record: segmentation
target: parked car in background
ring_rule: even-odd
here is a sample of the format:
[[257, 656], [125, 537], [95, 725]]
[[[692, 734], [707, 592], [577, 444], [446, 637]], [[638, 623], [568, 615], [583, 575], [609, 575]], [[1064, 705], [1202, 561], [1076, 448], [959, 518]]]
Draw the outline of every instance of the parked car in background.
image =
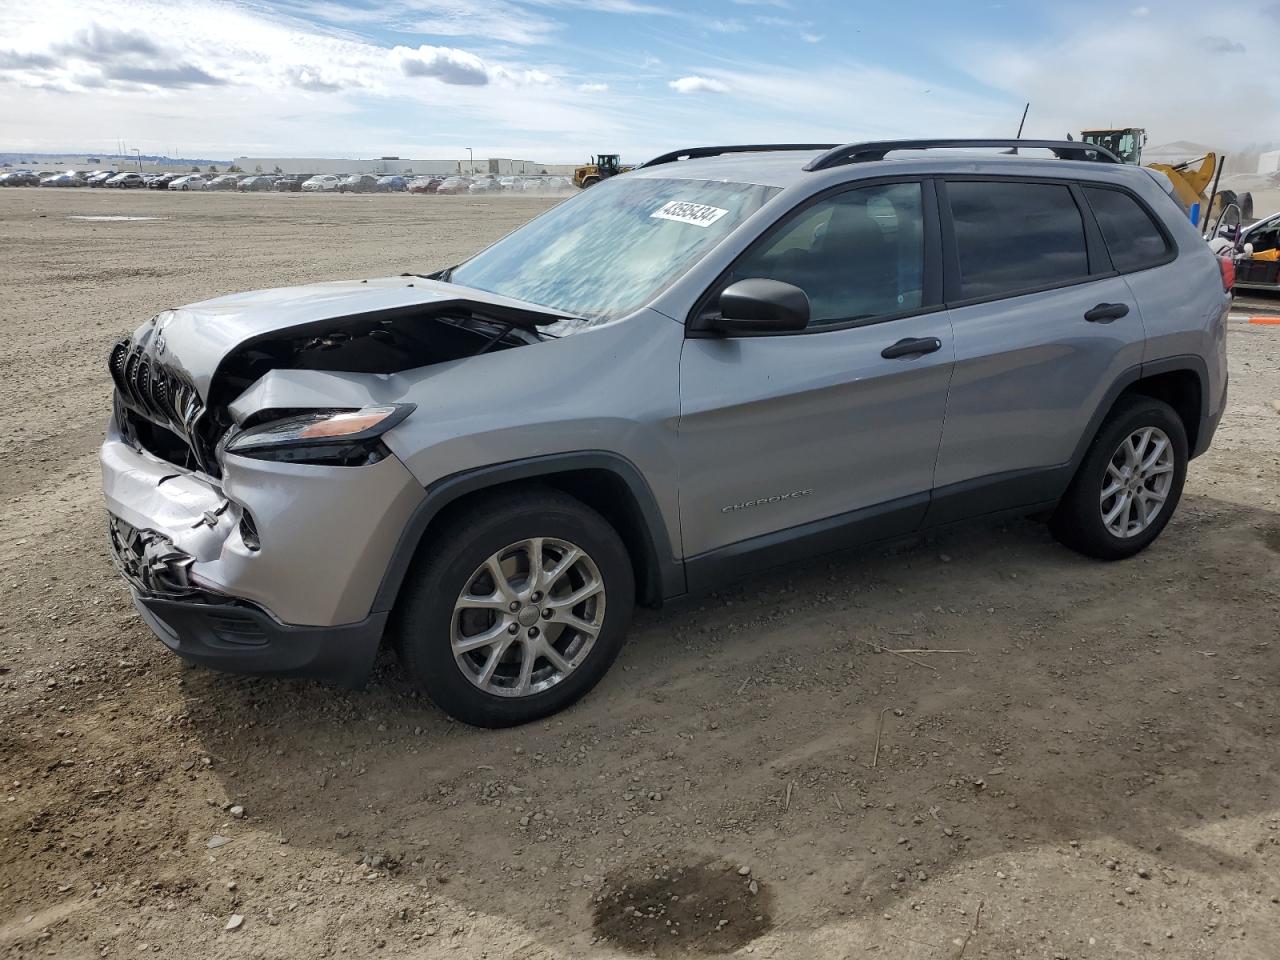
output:
[[15, 170], [0, 176], [0, 185], [8, 187], [31, 186], [37, 186], [40, 181], [39, 175], [29, 170]]
[[469, 185], [467, 192], [471, 194], [488, 194], [502, 192], [502, 187], [495, 177], [490, 176], [477, 178]]
[[147, 189], [161, 190], [166, 189], [171, 183], [180, 178], [183, 174], [173, 173], [166, 173], [154, 177], [147, 182]]
[[438, 188], [445, 180], [439, 177], [424, 177], [417, 177], [410, 181], [407, 187], [409, 193], [428, 194], [436, 193]]
[[342, 193], [363, 193], [376, 192], [378, 188], [378, 178], [368, 174], [353, 174], [343, 179], [339, 184], [337, 190]]
[[1241, 230], [1236, 241], [1227, 251], [1234, 259], [1236, 274], [1234, 286], [1236, 290], [1257, 290], [1274, 294], [1280, 292], [1280, 212], [1261, 219]]
[[86, 178], [87, 185], [91, 187], [104, 187], [110, 179], [118, 174], [114, 171], [101, 171], [92, 174]]
[[447, 178], [438, 186], [436, 193], [444, 195], [453, 195], [467, 193], [472, 181], [465, 177], [457, 176]]
[[207, 183], [204, 177], [198, 174], [189, 174], [178, 177], [168, 185], [167, 189], [173, 191], [179, 191], [202, 190], [206, 189]]
[[78, 173], [69, 171], [48, 177], [41, 180], [39, 185], [43, 187], [79, 187], [84, 186], [84, 181]]
[[305, 192], [336, 192], [343, 178], [337, 175], [316, 175], [303, 182], [300, 189]]
[[377, 192], [405, 192], [408, 188], [408, 182], [405, 177], [396, 175], [378, 177], [375, 185]]
[[136, 172], [126, 172], [115, 174], [106, 181], [105, 186], [124, 189], [141, 188], [145, 187], [145, 181], [142, 175]]
[[241, 178], [235, 174], [223, 174], [214, 177], [206, 183], [206, 189], [215, 191], [222, 190], [235, 190]]
[[303, 183], [310, 177], [303, 175], [293, 175], [280, 177], [276, 179], [272, 187], [275, 192], [299, 192], [302, 188]]
[[254, 175], [245, 178], [239, 182], [237, 189], [243, 192], [268, 192], [273, 188], [276, 178], [270, 175]]

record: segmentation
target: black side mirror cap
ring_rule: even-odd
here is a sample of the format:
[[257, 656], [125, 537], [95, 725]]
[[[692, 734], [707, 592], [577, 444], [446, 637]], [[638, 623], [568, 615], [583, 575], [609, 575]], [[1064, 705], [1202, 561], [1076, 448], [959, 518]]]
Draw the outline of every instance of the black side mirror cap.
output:
[[810, 305], [807, 295], [799, 287], [776, 280], [760, 278], [748, 278], [733, 283], [719, 295], [719, 316], [710, 319], [710, 328], [729, 334], [749, 335], [755, 333], [792, 332], [806, 329], [810, 319]]

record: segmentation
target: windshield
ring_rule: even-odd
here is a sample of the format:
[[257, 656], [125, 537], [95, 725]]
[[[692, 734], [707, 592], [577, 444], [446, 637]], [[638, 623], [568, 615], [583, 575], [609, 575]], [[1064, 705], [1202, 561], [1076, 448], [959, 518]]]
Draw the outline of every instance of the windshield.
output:
[[645, 305], [780, 190], [776, 187], [742, 183], [621, 177], [595, 186], [559, 205], [454, 269], [448, 278], [454, 283], [542, 305], [587, 320], [586, 324], [569, 322], [570, 329], [618, 318]]

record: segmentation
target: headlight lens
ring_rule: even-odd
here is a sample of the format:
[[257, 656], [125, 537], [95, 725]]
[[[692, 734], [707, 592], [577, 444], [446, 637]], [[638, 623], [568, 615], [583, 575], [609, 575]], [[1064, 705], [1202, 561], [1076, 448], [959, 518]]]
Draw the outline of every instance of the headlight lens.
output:
[[229, 436], [224, 447], [227, 453], [273, 460], [348, 465], [375, 462], [387, 454], [379, 437], [407, 417], [416, 407], [412, 404], [388, 404], [353, 410], [321, 410], [287, 416]]

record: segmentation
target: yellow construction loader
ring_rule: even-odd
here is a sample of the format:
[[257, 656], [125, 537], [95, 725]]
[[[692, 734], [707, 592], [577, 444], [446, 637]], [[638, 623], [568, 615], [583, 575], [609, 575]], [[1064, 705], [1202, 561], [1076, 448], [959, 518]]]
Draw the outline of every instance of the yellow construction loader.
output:
[[[1242, 218], [1252, 219], [1252, 196], [1247, 193], [1238, 195], [1229, 189], [1213, 193], [1213, 203], [1209, 204], [1209, 194], [1216, 186], [1222, 158], [1212, 151], [1202, 157], [1177, 164], [1147, 163], [1147, 167], [1165, 174], [1172, 182], [1176, 197], [1188, 214], [1198, 207], [1199, 211], [1198, 225], [1216, 216], [1228, 205], [1234, 203], [1240, 207]], [[1106, 128], [1081, 131], [1081, 140], [1108, 149], [1126, 164], [1142, 165], [1142, 150], [1147, 138], [1143, 128]]]
[[593, 157], [590, 163], [576, 168], [573, 177], [574, 184], [580, 188], [587, 188], [609, 177], [630, 171], [633, 167], [620, 165], [620, 156], [616, 154], [602, 154]]

